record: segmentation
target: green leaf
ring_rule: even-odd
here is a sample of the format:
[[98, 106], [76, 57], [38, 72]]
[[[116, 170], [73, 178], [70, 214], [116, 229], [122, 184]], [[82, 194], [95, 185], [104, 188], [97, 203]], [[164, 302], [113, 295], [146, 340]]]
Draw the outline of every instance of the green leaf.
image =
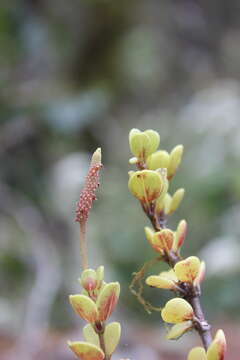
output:
[[105, 329], [104, 336], [106, 351], [107, 355], [111, 355], [115, 350], [119, 342], [121, 334], [121, 327], [120, 323], [116, 322], [111, 322], [113, 323], [108, 324]]
[[99, 339], [98, 335], [95, 331], [92, 325], [90, 324], [86, 324], [83, 329], [83, 333], [84, 339], [88, 342], [97, 346], [100, 347]]

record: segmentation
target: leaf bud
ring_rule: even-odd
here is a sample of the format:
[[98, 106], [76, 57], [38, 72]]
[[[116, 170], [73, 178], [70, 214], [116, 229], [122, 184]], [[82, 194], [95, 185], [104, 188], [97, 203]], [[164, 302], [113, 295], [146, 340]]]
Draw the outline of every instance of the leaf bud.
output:
[[219, 329], [217, 332], [214, 339], [210, 345], [207, 351], [207, 360], [224, 360], [225, 355], [226, 351], [226, 341], [225, 336], [223, 330]]
[[172, 200], [172, 196], [168, 193], [167, 193], [164, 200], [164, 211], [166, 215], [167, 213], [167, 216], [170, 212], [170, 208]]
[[180, 188], [174, 193], [171, 200], [170, 207], [167, 213], [168, 214], [170, 215], [171, 214], [177, 210], [184, 196], [185, 192], [186, 191], [182, 188]]
[[170, 156], [170, 157], [168, 169], [168, 179], [171, 179], [175, 174], [181, 162], [183, 152], [184, 148], [183, 145], [178, 145], [171, 151]]
[[137, 157], [133, 157], [129, 159], [129, 164], [133, 165], [137, 163], [138, 161]]
[[173, 251], [178, 252], [181, 248], [184, 242], [187, 232], [187, 222], [185, 220], [181, 220], [178, 225], [175, 235], [175, 237], [173, 247]]
[[97, 285], [97, 289], [100, 289], [102, 285], [104, 277], [104, 266], [99, 266], [96, 271], [96, 277]]
[[129, 134], [129, 143], [130, 149], [133, 155], [138, 158], [139, 161], [145, 161], [147, 157], [155, 151], [158, 147], [160, 142], [160, 138], [159, 134], [155, 131], [151, 130], [149, 130], [142, 132], [140, 130], [136, 129], [132, 129]]
[[83, 271], [80, 280], [79, 278], [80, 283], [84, 289], [88, 292], [94, 291], [97, 286], [96, 272], [92, 269], [87, 269]]

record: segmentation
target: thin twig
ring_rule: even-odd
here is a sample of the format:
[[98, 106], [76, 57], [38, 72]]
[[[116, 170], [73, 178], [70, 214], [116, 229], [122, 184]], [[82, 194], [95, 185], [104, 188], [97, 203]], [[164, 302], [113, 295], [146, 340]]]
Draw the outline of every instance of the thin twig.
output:
[[[161, 311], [162, 308], [153, 306], [150, 302], [145, 300], [143, 296], [143, 291], [144, 289], [142, 281], [147, 270], [156, 263], [163, 259], [161, 258], [163, 257], [157, 257], [145, 263], [141, 269], [137, 272], [133, 273], [134, 276], [130, 285], [129, 288], [133, 295], [137, 297], [138, 301], [142, 304], [144, 308], [148, 313], [149, 314], [151, 314], [151, 311]], [[136, 283], [138, 287], [137, 287], [136, 291], [135, 289]]]

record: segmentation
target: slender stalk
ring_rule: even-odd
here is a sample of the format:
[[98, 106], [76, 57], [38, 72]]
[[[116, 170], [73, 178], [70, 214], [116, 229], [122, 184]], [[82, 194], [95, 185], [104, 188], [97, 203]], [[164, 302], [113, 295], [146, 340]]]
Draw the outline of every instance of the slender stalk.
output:
[[88, 258], [87, 251], [86, 234], [86, 220], [85, 222], [84, 220], [80, 222], [80, 254], [82, 265], [84, 270], [88, 268]]

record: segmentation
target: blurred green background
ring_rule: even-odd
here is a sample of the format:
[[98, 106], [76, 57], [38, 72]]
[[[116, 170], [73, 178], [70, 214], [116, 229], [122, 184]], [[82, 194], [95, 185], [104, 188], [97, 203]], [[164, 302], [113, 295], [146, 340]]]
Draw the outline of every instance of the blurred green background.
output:
[[[99, 193], [89, 223], [88, 233], [90, 262], [93, 267], [105, 264], [107, 280], [120, 280], [123, 293], [115, 318], [121, 320], [123, 331], [122, 341], [115, 358], [128, 357], [132, 359], [184, 359], [191, 345], [199, 342], [196, 335], [186, 336], [179, 342], [165, 342], [165, 332], [158, 313], [148, 316], [128, 290], [132, 272], [154, 256], [145, 239], [143, 227], [148, 224], [137, 201], [129, 194], [127, 187], [129, 166], [128, 133], [133, 126], [142, 130], [153, 128], [161, 134], [161, 148], [169, 150], [181, 142], [185, 147], [183, 163], [171, 187], [172, 192], [180, 186], [186, 189], [185, 200], [170, 223], [173, 229], [179, 220], [185, 218], [189, 224], [189, 232], [183, 251], [184, 255], [196, 254], [207, 262], [207, 277], [203, 287], [203, 302], [208, 318], [216, 327], [224, 326], [229, 341], [229, 359], [237, 359], [240, 313], [240, 240], [240, 172], [239, 168], [240, 150], [240, 8], [238, 0], [195, 1], [191, 0], [134, 0], [130, 1], [90, 0], [2, 0], [0, 6], [0, 150], [1, 163], [0, 184], [0, 359], [24, 359], [69, 360], [74, 358], [66, 346], [66, 338], [80, 339], [83, 322], [75, 316], [68, 303], [68, 294], [79, 291], [77, 279], [81, 271], [79, 256], [78, 227], [74, 222], [75, 205], [86, 174], [91, 153], [98, 147], [102, 147], [104, 168]], [[145, 294], [156, 305], [163, 305], [169, 295], [162, 291], [150, 290]]]

